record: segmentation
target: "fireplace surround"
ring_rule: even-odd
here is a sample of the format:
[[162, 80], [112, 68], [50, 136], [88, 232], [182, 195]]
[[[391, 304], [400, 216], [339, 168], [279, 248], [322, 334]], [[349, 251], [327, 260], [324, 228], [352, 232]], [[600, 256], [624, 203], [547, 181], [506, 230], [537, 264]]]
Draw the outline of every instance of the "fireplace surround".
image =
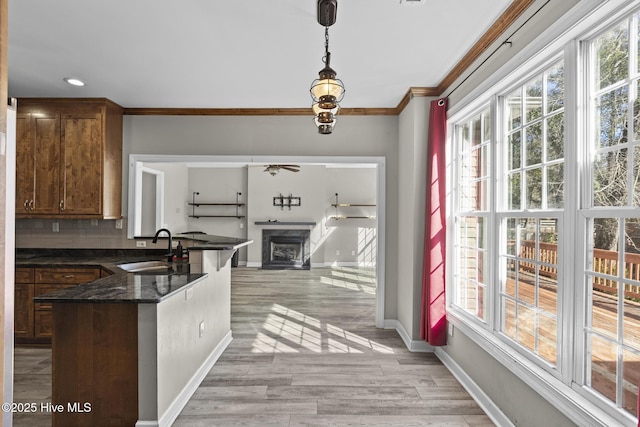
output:
[[262, 269], [299, 269], [310, 270], [310, 231], [297, 229], [268, 229], [262, 230]]

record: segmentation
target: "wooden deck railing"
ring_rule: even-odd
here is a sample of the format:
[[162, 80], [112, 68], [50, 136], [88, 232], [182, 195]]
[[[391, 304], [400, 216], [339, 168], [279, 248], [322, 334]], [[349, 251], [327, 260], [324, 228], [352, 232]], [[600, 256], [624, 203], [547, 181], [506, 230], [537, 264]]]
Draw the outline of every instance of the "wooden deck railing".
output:
[[[539, 274], [553, 279], [557, 279], [557, 245], [552, 243], [539, 242], [539, 261], [550, 265], [540, 265], [540, 269]], [[599, 249], [594, 249], [593, 271], [613, 276], [617, 276], [618, 272], [618, 252]], [[624, 277], [631, 280], [640, 281], [640, 254], [630, 253], [626, 253], [624, 263], [625, 272]], [[596, 290], [609, 294], [616, 295], [618, 281], [599, 277], [594, 277], [593, 286]], [[535, 252], [535, 241], [531, 241], [527, 240], [522, 242], [520, 250], [520, 259], [536, 259]], [[628, 284], [625, 284], [624, 294], [626, 298], [640, 299], [640, 286]], [[520, 270], [535, 273], [535, 263], [520, 260]]]

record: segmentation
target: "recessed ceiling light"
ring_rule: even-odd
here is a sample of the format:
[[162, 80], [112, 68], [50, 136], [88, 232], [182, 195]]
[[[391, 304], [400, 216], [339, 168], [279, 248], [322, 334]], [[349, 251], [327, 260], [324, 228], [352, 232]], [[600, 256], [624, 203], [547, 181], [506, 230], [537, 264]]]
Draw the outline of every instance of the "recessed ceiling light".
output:
[[74, 86], [78, 86], [80, 87], [85, 86], [85, 83], [82, 81], [76, 78], [67, 77], [63, 79], [63, 80], [67, 83]]

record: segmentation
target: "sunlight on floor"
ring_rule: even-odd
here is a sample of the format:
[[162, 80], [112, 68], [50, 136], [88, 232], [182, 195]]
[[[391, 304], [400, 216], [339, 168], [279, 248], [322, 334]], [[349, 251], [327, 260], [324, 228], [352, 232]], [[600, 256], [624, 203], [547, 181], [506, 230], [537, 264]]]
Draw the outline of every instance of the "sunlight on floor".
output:
[[379, 353], [392, 354], [394, 349], [331, 324], [323, 324], [317, 319], [275, 303], [256, 336], [253, 344], [252, 353], [296, 353], [301, 352], [324, 353], [361, 353], [374, 351]]
[[356, 291], [360, 291], [372, 295], [376, 295], [376, 285], [375, 270], [370, 270], [347, 267], [333, 267], [331, 271], [331, 275], [322, 276], [320, 279], [321, 282], [329, 285]]

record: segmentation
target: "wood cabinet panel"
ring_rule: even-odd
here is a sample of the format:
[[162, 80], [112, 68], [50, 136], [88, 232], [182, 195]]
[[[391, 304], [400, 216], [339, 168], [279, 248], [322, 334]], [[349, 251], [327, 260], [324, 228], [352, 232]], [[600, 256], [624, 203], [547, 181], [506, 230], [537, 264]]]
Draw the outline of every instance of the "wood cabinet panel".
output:
[[16, 268], [15, 275], [15, 282], [18, 283], [34, 283], [34, 269], [32, 268]]
[[52, 352], [53, 361], [52, 370], [52, 402], [92, 402], [91, 411], [84, 413], [65, 411], [52, 414], [53, 426], [134, 426], [138, 418], [138, 308], [136, 304], [55, 303], [53, 311], [55, 318]]
[[66, 214], [79, 214], [98, 215], [102, 210], [102, 149], [101, 130], [102, 126], [101, 115], [70, 115], [62, 117], [62, 156], [63, 160], [62, 201], [61, 210]]
[[16, 218], [42, 217], [75, 218], [120, 218], [122, 186], [121, 176], [122, 160], [122, 108], [105, 99], [44, 99], [26, 98], [18, 101], [16, 192]]
[[82, 267], [80, 268], [35, 268], [35, 283], [44, 284], [80, 284], [89, 282], [100, 278], [100, 268], [86, 268]]
[[55, 114], [42, 115], [33, 115], [31, 119], [33, 123], [32, 128], [32, 135], [34, 147], [34, 166], [33, 179], [34, 183], [33, 192], [34, 196], [29, 208], [30, 214], [57, 214], [60, 197], [58, 182], [60, 178], [59, 164], [60, 158], [59, 117]]
[[90, 282], [101, 277], [101, 269], [92, 267], [65, 267], [63, 268], [16, 268], [16, 274], [14, 324], [14, 334], [17, 342], [46, 344], [51, 342], [53, 326], [52, 303], [35, 303], [32, 298], [48, 293]]
[[14, 334], [16, 338], [29, 338], [33, 337], [34, 331], [34, 306], [33, 302], [34, 294], [34, 283], [16, 283], [14, 294]]
[[52, 336], [53, 326], [53, 316], [51, 308], [50, 310], [34, 310], [34, 333], [33, 337], [37, 339], [46, 339], [49, 343]]
[[29, 203], [34, 197], [33, 191], [34, 189], [34, 153], [35, 151], [30, 132], [30, 114], [18, 114], [16, 120], [16, 195], [15, 200], [16, 202], [15, 211], [17, 215], [28, 213]]

